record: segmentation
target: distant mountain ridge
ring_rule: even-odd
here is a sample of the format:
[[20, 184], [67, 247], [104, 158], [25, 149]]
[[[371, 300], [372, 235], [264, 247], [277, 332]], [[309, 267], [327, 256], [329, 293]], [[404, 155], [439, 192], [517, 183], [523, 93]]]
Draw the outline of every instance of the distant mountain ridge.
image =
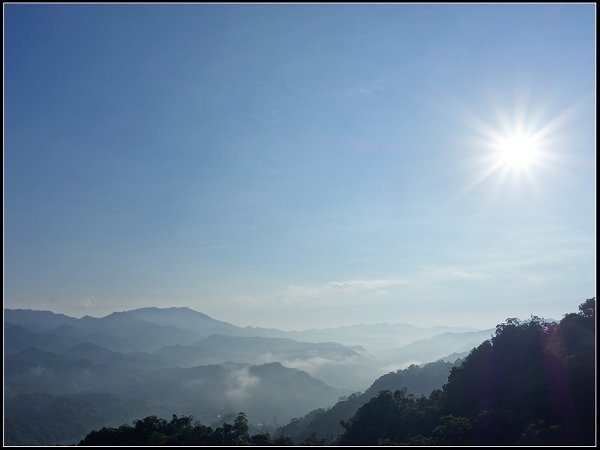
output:
[[494, 329], [483, 330], [457, 333], [451, 332], [447, 332], [431, 337], [414, 341], [399, 348], [392, 353], [393, 358], [397, 360], [417, 361], [423, 363], [442, 358], [452, 353], [460, 353], [471, 350], [493, 335]]
[[[241, 327], [216, 319], [187, 307], [171, 307], [167, 308], [146, 307], [126, 311], [114, 312], [102, 317], [85, 316], [80, 319], [57, 313], [27, 309], [4, 309], [4, 322], [30, 327], [34, 327], [41, 331], [50, 331], [61, 325], [69, 325], [79, 328], [82, 323], [93, 329], [101, 328], [101, 324], [120, 320], [136, 318], [142, 321], [165, 327], [174, 327], [184, 331], [205, 337], [215, 334], [234, 336], [287, 338], [312, 342], [336, 342], [346, 345], [364, 346], [365, 342], [376, 341], [384, 339], [389, 340], [391, 336], [398, 336], [397, 345], [403, 345], [418, 339], [422, 339], [446, 332], [458, 333], [463, 332], [480, 331], [472, 328], [443, 326], [423, 327], [400, 323], [357, 324], [332, 328], [315, 328], [304, 330], [283, 331], [278, 329], [247, 326]], [[407, 337], [402, 341], [401, 336]]]
[[79, 319], [62, 314], [44, 310], [20, 309], [4, 309], [4, 322], [19, 325], [25, 325], [31, 328], [36, 328], [41, 331], [55, 328], [63, 324], [67, 324], [77, 322]]
[[[448, 326], [425, 328], [400, 323], [362, 324], [334, 328], [299, 331], [286, 331], [256, 327], [239, 327], [186, 307], [157, 308], [149, 307], [117, 312], [101, 317], [85, 316], [79, 319], [47, 311], [5, 309], [5, 324], [16, 325], [24, 328], [7, 327], [5, 331], [5, 353], [13, 354], [30, 347], [61, 353], [74, 345], [87, 342], [112, 351], [127, 353], [136, 352], [149, 353], [163, 361], [156, 364], [173, 364], [180, 367], [235, 361], [249, 363], [264, 363], [279, 361], [290, 367], [301, 369], [333, 385], [353, 390], [364, 390], [372, 379], [387, 371], [405, 367], [412, 363], [433, 361], [448, 354], [465, 351], [483, 340], [476, 337], [471, 339], [470, 331]], [[435, 341], [435, 336], [449, 330], [453, 332]], [[328, 347], [324, 343], [336, 344]]]
[[176, 307], [164, 308], [148, 307], [128, 311], [128, 313], [143, 320], [165, 326], [175, 326], [183, 330], [197, 334], [206, 337], [213, 334], [246, 335], [243, 329], [232, 324], [223, 321], [217, 320], [205, 314], [186, 307]]
[[[5, 396], [11, 400], [5, 408], [6, 422], [13, 427], [8, 444], [59, 444], [68, 439], [67, 430], [52, 425], [55, 418], [65, 414], [84, 414], [87, 429], [110, 424], [110, 411], [102, 408], [118, 408], [120, 416], [190, 414], [208, 424], [231, 412], [245, 410], [256, 426], [274, 428], [313, 410], [333, 405], [341, 397], [365, 388], [385, 370], [390, 361], [381, 361], [372, 350], [388, 344], [391, 363], [407, 363], [398, 359], [404, 344], [433, 338], [442, 331], [453, 328], [421, 328], [400, 324], [359, 325], [341, 328], [290, 332], [256, 327], [239, 327], [188, 308], [157, 308], [151, 307], [112, 313], [102, 317], [87, 316], [75, 318], [49, 311], [4, 309]], [[460, 351], [464, 345], [460, 338], [448, 337], [450, 353]], [[82, 429], [72, 417], [63, 419], [71, 424], [70, 431]], [[41, 421], [36, 429], [27, 423], [26, 417], [35, 417]], [[33, 411], [35, 397], [42, 402], [39, 410]], [[98, 395], [99, 405], [93, 407], [91, 394]]]

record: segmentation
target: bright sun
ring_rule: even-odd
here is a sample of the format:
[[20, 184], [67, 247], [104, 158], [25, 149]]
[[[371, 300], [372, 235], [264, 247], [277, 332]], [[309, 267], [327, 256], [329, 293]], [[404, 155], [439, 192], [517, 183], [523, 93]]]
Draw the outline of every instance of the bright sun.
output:
[[495, 147], [497, 151], [497, 162], [501, 165], [516, 169], [521, 168], [525, 168], [537, 159], [538, 151], [538, 142], [533, 136], [524, 134], [516, 134], [510, 136], [499, 138], [496, 143]]
[[465, 166], [470, 166], [472, 173], [462, 190], [457, 195], [457, 199], [484, 183], [488, 184], [493, 194], [525, 192], [538, 194], [542, 192], [542, 182], [559, 169], [558, 165], [569, 160], [560, 147], [567, 137], [567, 128], [580, 104], [574, 104], [564, 109], [554, 116], [548, 116], [547, 112], [541, 109], [533, 109], [527, 105], [525, 99], [521, 100], [517, 99], [513, 112], [498, 108], [491, 116], [493, 123], [482, 119], [480, 114], [475, 114], [469, 111], [462, 110], [465, 122], [473, 133], [470, 137], [465, 137], [466, 150], [471, 154], [471, 158], [465, 158]]

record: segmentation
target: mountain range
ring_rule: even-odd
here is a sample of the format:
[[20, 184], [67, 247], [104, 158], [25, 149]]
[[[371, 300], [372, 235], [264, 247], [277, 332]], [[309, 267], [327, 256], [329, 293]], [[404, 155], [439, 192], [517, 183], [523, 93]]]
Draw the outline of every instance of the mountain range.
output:
[[[318, 330], [292, 331], [238, 326], [218, 320], [188, 308], [144, 308], [98, 317], [85, 316], [79, 319], [47, 311], [5, 309], [4, 314], [4, 352], [5, 425], [10, 425], [6, 438], [6, 444], [54, 444], [70, 442], [91, 425], [95, 427], [107, 426], [115, 422], [107, 409], [115, 409], [121, 423], [141, 415], [153, 414], [167, 418], [172, 413], [192, 415], [204, 423], [210, 424], [235, 411], [246, 411], [254, 427], [272, 430], [314, 410], [329, 407], [352, 392], [365, 389], [391, 365], [408, 365], [417, 354], [424, 362], [441, 352], [445, 355], [464, 350], [479, 339], [484, 341], [486, 333], [445, 327], [420, 328], [401, 324], [362, 325]], [[52, 426], [58, 417], [71, 427]], [[87, 410], [79, 423], [76, 418], [82, 408]], [[36, 417], [36, 428], [28, 422], [28, 417]], [[90, 399], [99, 400], [92, 405]]]

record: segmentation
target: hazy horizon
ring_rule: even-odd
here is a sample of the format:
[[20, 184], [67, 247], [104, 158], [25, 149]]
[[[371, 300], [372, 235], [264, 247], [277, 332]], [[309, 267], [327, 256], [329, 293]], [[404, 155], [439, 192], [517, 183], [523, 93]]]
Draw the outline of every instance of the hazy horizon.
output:
[[299, 330], [380, 322], [490, 328], [510, 317], [539, 316], [558, 320], [596, 293], [596, 10], [593, 4], [503, 4], [271, 5], [213, 4], [82, 5], [4, 4], [4, 308], [49, 310], [77, 317], [148, 307], [188, 307], [234, 325]]
[[[463, 325], [451, 323], [441, 323], [419, 324], [406, 321], [355, 322], [324, 327], [316, 327], [310, 326], [293, 328], [289, 328], [277, 326], [264, 326], [251, 323], [233, 322], [217, 317], [211, 315], [188, 306], [182, 306], [173, 305], [164, 307], [150, 306], [140, 306], [135, 308], [110, 311], [105, 313], [85, 314], [69, 314], [64, 312], [45, 309], [23, 308], [4, 308], [12, 310], [26, 310], [48, 312], [59, 314], [79, 319], [86, 316], [97, 318], [102, 318], [114, 313], [120, 313], [142, 309], [189, 309], [203, 314], [215, 320], [229, 323], [242, 328], [247, 327], [272, 329], [276, 329], [287, 332], [292, 331], [305, 331], [313, 329], [333, 329], [357, 326], [365, 326], [382, 325], [386, 326], [403, 325], [410, 325], [422, 328], [430, 328], [441, 327], [460, 328], [478, 330], [493, 329], [497, 325], [504, 322], [508, 317], [497, 321], [488, 325]], [[520, 320], [528, 320], [533, 316], [537, 316], [547, 320], [559, 321], [564, 314], [572, 313], [578, 309], [575, 306], [571, 311], [567, 311], [559, 317], [542, 317], [533, 313], [528, 316], [520, 317], [516, 317]]]

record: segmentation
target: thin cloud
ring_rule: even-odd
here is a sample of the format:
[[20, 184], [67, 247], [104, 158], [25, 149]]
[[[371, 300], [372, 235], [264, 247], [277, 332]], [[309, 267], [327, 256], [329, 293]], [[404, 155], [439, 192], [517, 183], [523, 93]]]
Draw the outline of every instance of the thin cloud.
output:
[[349, 296], [374, 292], [378, 292], [381, 296], [381, 290], [385, 292], [385, 288], [401, 284], [403, 280], [395, 279], [358, 279], [356, 280], [335, 281], [321, 285], [292, 285], [288, 286], [282, 296], [283, 300], [289, 303], [294, 303], [297, 301], [307, 299], [319, 299], [342, 296]]
[[251, 391], [260, 383], [261, 379], [251, 374], [246, 366], [238, 370], [234, 370], [227, 378], [227, 383], [229, 387], [225, 394], [229, 398], [233, 400], [243, 400], [250, 396]]
[[438, 283], [460, 280], [467, 280], [484, 277], [482, 273], [462, 268], [429, 266], [412, 275], [378, 279], [359, 279], [339, 281], [334, 281], [320, 285], [300, 285], [294, 284], [287, 287], [281, 296], [284, 303], [288, 304], [298, 304], [306, 301], [319, 300], [320, 304], [327, 303], [336, 303], [340, 301], [348, 301], [349, 298], [354, 297], [362, 299], [366, 296], [387, 296], [390, 289], [401, 287], [412, 288]]

